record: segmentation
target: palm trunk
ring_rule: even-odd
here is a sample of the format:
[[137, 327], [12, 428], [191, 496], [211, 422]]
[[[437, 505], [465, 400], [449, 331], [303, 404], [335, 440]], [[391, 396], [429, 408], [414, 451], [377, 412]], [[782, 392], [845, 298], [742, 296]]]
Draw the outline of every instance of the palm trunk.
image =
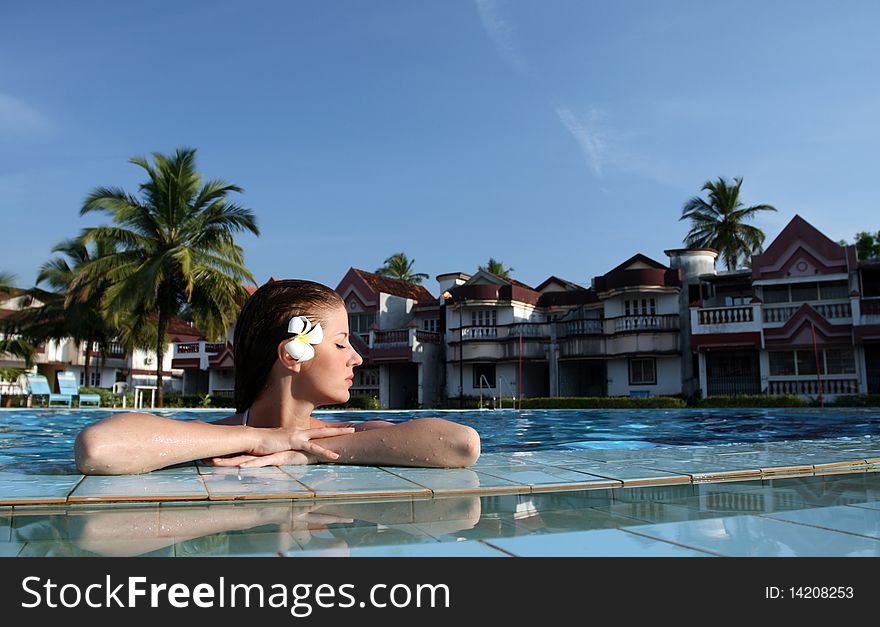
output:
[[164, 307], [160, 306], [159, 311], [158, 321], [157, 356], [157, 370], [156, 374], [157, 378], [158, 404], [159, 408], [164, 407], [164, 398], [162, 376], [162, 372], [165, 347], [165, 333], [168, 323], [166, 319]]
[[93, 341], [92, 337], [90, 334], [87, 339], [86, 349], [85, 353], [84, 372], [84, 383], [83, 387], [89, 387], [90, 378], [90, 358]]

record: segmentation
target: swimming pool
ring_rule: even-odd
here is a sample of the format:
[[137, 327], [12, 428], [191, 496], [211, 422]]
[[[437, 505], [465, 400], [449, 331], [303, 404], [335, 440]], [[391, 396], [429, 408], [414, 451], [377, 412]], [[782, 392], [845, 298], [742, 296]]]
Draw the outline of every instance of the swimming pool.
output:
[[[361, 411], [344, 412], [318, 411], [315, 415], [327, 421], [367, 420], [380, 419], [396, 422], [435, 415], [471, 426], [481, 434], [483, 452], [529, 451], [601, 448], [648, 448], [662, 446], [739, 443], [880, 435], [880, 409], [774, 409], [657, 409], [635, 410], [528, 410], [440, 411], [434, 410], [377, 412]], [[72, 446], [77, 433], [87, 425], [120, 410], [64, 410], [31, 409], [0, 411], [0, 470], [22, 473], [57, 474], [75, 473]], [[214, 420], [230, 414], [229, 410], [169, 410], [154, 412], [187, 420]]]

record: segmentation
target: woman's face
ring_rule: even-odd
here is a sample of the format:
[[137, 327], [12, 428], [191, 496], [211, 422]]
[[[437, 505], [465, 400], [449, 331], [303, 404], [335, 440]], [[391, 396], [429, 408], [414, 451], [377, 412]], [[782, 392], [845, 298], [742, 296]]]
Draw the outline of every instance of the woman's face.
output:
[[301, 372], [300, 383], [308, 388], [301, 390], [302, 394], [314, 400], [317, 405], [346, 403], [350, 397], [349, 389], [353, 383], [354, 368], [362, 364], [363, 360], [350, 343], [348, 319], [345, 307], [340, 305], [324, 316], [322, 324], [325, 339], [315, 347], [315, 358], [304, 363]]

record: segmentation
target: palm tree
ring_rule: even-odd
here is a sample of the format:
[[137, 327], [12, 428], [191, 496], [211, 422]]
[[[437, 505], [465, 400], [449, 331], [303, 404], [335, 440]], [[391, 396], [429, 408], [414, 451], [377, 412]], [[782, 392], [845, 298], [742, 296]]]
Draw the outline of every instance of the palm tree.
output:
[[27, 292], [30, 297], [42, 303], [43, 306], [22, 310], [23, 332], [36, 346], [50, 339], [71, 338], [78, 347], [84, 343], [86, 347], [84, 370], [84, 377], [87, 386], [90, 379], [90, 362], [92, 347], [97, 343], [101, 355], [106, 356], [111, 341], [115, 334], [113, 326], [106, 320], [102, 310], [103, 300], [110, 283], [105, 277], [96, 277], [90, 281], [80, 280], [79, 276], [90, 263], [115, 252], [112, 243], [105, 240], [96, 240], [91, 250], [82, 239], [68, 239], [53, 247], [52, 252], [64, 253], [67, 258], [55, 257], [41, 266], [36, 283], [47, 283], [53, 291], [45, 291], [35, 287]]
[[741, 177], [734, 178], [734, 184], [729, 184], [720, 176], [716, 182], [706, 181], [701, 190], [710, 192], [708, 202], [699, 196], [693, 197], [684, 204], [680, 220], [691, 219], [692, 226], [685, 239], [685, 245], [692, 247], [709, 247], [718, 250], [730, 271], [735, 269], [741, 256], [748, 262], [751, 256], [762, 251], [765, 235], [759, 228], [743, 223], [748, 219], [753, 217], [758, 211], [777, 211], [773, 206], [762, 204], [745, 208], [740, 200]]
[[502, 278], [509, 279], [510, 277], [510, 273], [514, 271], [514, 268], [505, 268], [502, 262], [490, 257], [488, 263], [484, 266], [479, 266], [479, 270], [486, 271]]
[[388, 257], [384, 262], [384, 266], [376, 270], [375, 274], [401, 279], [415, 285], [420, 285], [423, 279], [429, 278], [428, 274], [413, 272], [415, 260], [409, 261], [405, 253], [401, 252]]
[[[25, 361], [26, 367], [30, 368], [33, 364], [33, 360], [35, 355], [35, 346], [20, 336], [17, 326], [12, 320], [4, 320], [0, 331], [2, 334], [2, 338], [0, 338], [0, 354], [5, 353], [21, 358]], [[13, 273], [0, 272], [0, 293], [12, 294], [14, 289], [13, 285], [17, 279]]]
[[162, 371], [169, 322], [188, 307], [196, 324], [213, 338], [225, 335], [247, 297], [243, 282], [256, 283], [244, 264], [243, 251], [234, 241], [234, 233], [244, 231], [259, 235], [254, 212], [229, 201], [229, 193], [244, 191], [239, 187], [214, 178], [204, 183], [195, 166], [196, 149], [180, 148], [171, 156], [153, 152], [153, 166], [144, 158], [132, 158], [129, 162], [144, 168], [149, 180], [139, 186], [140, 199], [118, 188], [98, 187], [88, 195], [80, 211], [81, 215], [94, 211], [103, 211], [112, 217], [114, 225], [84, 229], [82, 236], [84, 241], [105, 239], [113, 245], [116, 252], [94, 260], [82, 275], [84, 281], [93, 282], [98, 277], [105, 277], [110, 283], [104, 301], [111, 322], [119, 322], [124, 318], [155, 326], [156, 372], [159, 405], [164, 406]]

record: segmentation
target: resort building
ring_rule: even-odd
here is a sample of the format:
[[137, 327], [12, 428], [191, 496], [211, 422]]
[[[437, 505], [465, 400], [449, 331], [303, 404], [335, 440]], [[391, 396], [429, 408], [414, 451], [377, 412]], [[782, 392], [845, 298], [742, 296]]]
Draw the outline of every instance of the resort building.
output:
[[337, 286], [335, 291], [343, 298], [348, 315], [352, 344], [365, 360], [355, 371], [355, 377], [351, 392], [352, 396], [367, 395], [376, 397], [383, 408], [413, 408], [436, 405], [440, 401], [442, 352], [440, 317], [441, 304], [425, 287], [402, 280], [383, 276], [351, 267]]
[[472, 276], [460, 274], [439, 275], [440, 287], [451, 296], [445, 301], [447, 360], [447, 394], [448, 398], [563, 396], [645, 396], [682, 393], [680, 325], [681, 273], [639, 253], [605, 274], [594, 278], [590, 289], [552, 275], [535, 289], [515, 280], [481, 271]]
[[[499, 407], [502, 398], [573, 396], [644, 396], [679, 395], [685, 398], [745, 394], [792, 394], [823, 399], [842, 394], [880, 393], [880, 260], [858, 260], [855, 247], [837, 244], [797, 215], [761, 254], [752, 256], [748, 269], [717, 271], [718, 252], [711, 249], [668, 249], [669, 266], [638, 253], [604, 274], [592, 278], [589, 288], [553, 275], [535, 287], [481, 270], [472, 275], [460, 272], [437, 275], [439, 297], [422, 286], [351, 267], [336, 287], [347, 309], [352, 343], [364, 359], [351, 389], [352, 396], [374, 396], [384, 409], [473, 404], [476, 399]], [[212, 342], [193, 325], [176, 320], [169, 330], [171, 340], [163, 376], [167, 390], [192, 394], [231, 395], [234, 387], [233, 348], [228, 341]], [[102, 358], [92, 346], [89, 381], [84, 380], [86, 346], [60, 339], [38, 348], [37, 370], [53, 382], [58, 370], [79, 372], [81, 386], [111, 388], [116, 381], [145, 386], [155, 382], [155, 354], [127, 354], [115, 343]], [[0, 299], [0, 317], [22, 306], [21, 293], [13, 292]], [[23, 367], [23, 361], [0, 354], [0, 367]]]
[[[0, 368], [18, 371], [28, 371], [44, 375], [54, 392], [58, 392], [57, 373], [65, 371], [73, 372], [77, 378], [79, 387], [115, 389], [120, 391], [130, 386], [145, 385], [155, 385], [157, 352], [138, 349], [128, 354], [118, 342], [110, 342], [103, 352], [97, 341], [89, 347], [87, 342], [76, 342], [71, 338], [51, 339], [35, 348], [34, 366], [28, 369], [22, 358], [8, 354], [0, 354]], [[41, 307], [42, 303], [25, 299], [22, 290], [14, 290], [10, 293], [0, 295], [0, 320], [5, 320], [24, 307]], [[183, 372], [172, 367], [172, 356], [173, 344], [169, 343], [163, 361], [163, 384], [168, 392], [180, 392]], [[168, 330], [174, 341], [191, 327], [187, 323], [173, 319]], [[7, 392], [24, 393], [23, 383], [6, 381]], [[86, 379], [86, 362], [88, 358], [89, 373]], [[125, 383], [122, 387], [114, 385], [118, 383]]]
[[701, 395], [740, 394], [790, 394], [819, 397], [880, 391], [880, 275], [877, 261], [858, 261], [855, 247], [836, 244], [801, 217], [795, 216], [763, 253], [752, 257], [750, 270], [700, 274], [699, 300], [691, 302], [692, 348], [697, 354]]

